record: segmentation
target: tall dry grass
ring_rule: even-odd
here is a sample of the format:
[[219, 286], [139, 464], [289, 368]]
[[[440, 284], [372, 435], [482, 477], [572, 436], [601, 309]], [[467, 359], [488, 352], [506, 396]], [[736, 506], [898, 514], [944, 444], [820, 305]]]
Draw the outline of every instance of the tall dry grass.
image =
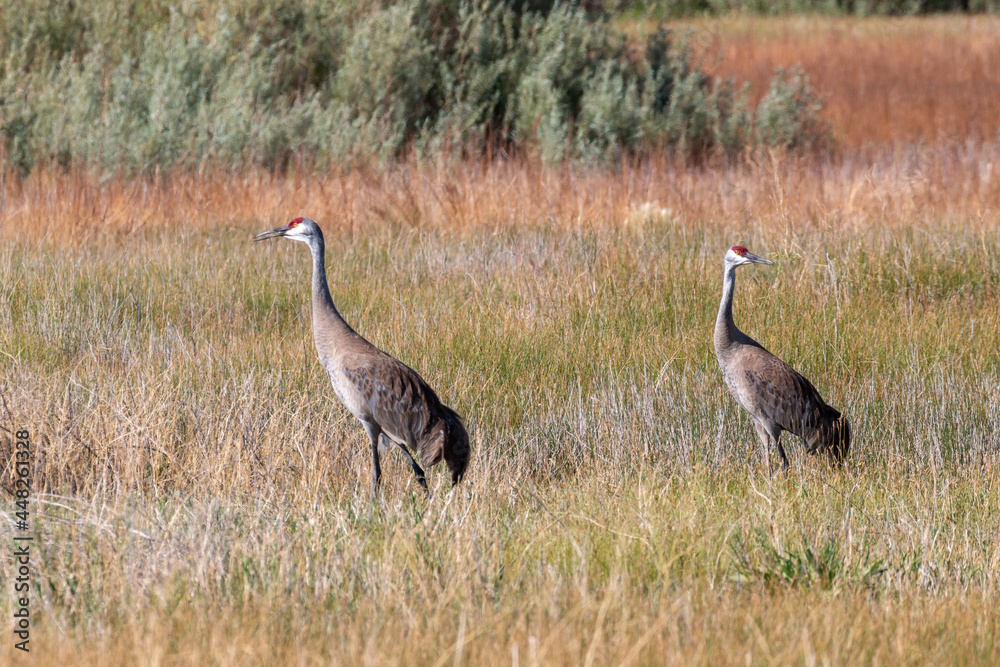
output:
[[[873, 164], [770, 160], [723, 170], [687, 169], [663, 163], [606, 172], [550, 171], [527, 165], [452, 165], [328, 176], [173, 176], [158, 182], [92, 182], [84, 173], [8, 182], [3, 199], [0, 299], [4, 452], [13, 428], [30, 427], [37, 449], [35, 657], [44, 663], [412, 663], [889, 662], [994, 661], [1000, 537], [997, 442], [1000, 432], [998, 183], [990, 150], [941, 148]], [[297, 214], [312, 214], [327, 230], [331, 287], [342, 313], [369, 339], [415, 367], [469, 420], [476, 452], [467, 482], [451, 493], [435, 469], [430, 500], [421, 497], [403, 460], [387, 456], [382, 499], [371, 502], [363, 434], [329, 391], [310, 344], [306, 256], [290, 243], [251, 244], [251, 235]], [[722, 385], [709, 344], [725, 248], [738, 241], [776, 260], [776, 267], [741, 274], [736, 309], [739, 325], [810, 376], [828, 399], [850, 415], [858, 435], [847, 473], [834, 473], [792, 443], [793, 473], [772, 477], [750, 427]]]
[[1000, 18], [992, 16], [939, 16], [907, 19], [889, 18], [857, 18], [801, 17], [778, 18], [731, 17], [692, 24], [704, 49], [709, 74], [752, 83], [754, 100], [763, 95], [775, 67], [801, 65], [826, 103], [822, 116], [830, 122], [836, 142], [844, 149], [879, 150], [885, 146], [952, 141], [996, 142], [1000, 136], [997, 110], [1000, 106]]
[[[256, 171], [238, 175], [216, 172], [180, 172], [149, 178], [122, 179], [93, 176], [87, 172], [41, 172], [24, 181], [7, 178], [0, 194], [0, 236], [43, 241], [57, 245], [99, 242], [145, 232], [166, 233], [259, 221], [282, 222], [294, 212], [308, 212], [328, 226], [361, 234], [373, 227], [403, 230], [437, 229], [463, 233], [539, 226], [566, 229], [589, 225], [620, 227], [634, 218], [635, 208], [648, 203], [700, 228], [739, 229], [754, 220], [780, 221], [788, 233], [833, 219], [860, 232], [876, 232], [922, 219], [950, 225], [960, 219], [989, 217], [1000, 200], [996, 171], [997, 149], [979, 144], [943, 142], [937, 146], [890, 149], [873, 156], [847, 156], [833, 161], [790, 157], [778, 153], [746, 158], [729, 167], [703, 168], [654, 159], [637, 164], [623, 163], [617, 170], [554, 169], [523, 161], [405, 164], [389, 170], [360, 168], [334, 174], [296, 173], [277, 175]], [[878, 215], [887, 209], [895, 216]]]

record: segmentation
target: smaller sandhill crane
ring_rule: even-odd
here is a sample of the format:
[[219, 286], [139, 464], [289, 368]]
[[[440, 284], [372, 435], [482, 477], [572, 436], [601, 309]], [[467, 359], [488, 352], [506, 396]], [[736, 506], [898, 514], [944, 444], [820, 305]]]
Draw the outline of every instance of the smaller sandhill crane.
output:
[[732, 311], [736, 267], [756, 263], [771, 265], [770, 261], [755, 255], [742, 246], [733, 246], [725, 255], [723, 292], [714, 332], [714, 348], [725, 382], [735, 399], [751, 417], [766, 451], [773, 445], [780, 456], [784, 470], [789, 464], [779, 438], [785, 429], [801, 438], [810, 454], [826, 451], [838, 464], [847, 455], [851, 439], [851, 424], [840, 412], [827, 404], [809, 381], [748, 336], [735, 327]]
[[398, 446], [407, 458], [420, 485], [427, 491], [425, 473], [412, 454], [414, 450], [425, 466], [432, 466], [443, 459], [449, 468], [453, 486], [462, 479], [470, 458], [469, 438], [460, 416], [441, 402], [433, 390], [415, 371], [370, 343], [348, 325], [335, 307], [328, 286], [325, 268], [325, 246], [322, 231], [315, 222], [307, 218], [297, 217], [284, 226], [256, 235], [255, 242], [277, 236], [306, 243], [310, 248], [313, 262], [312, 283], [312, 314], [314, 338], [320, 360], [341, 403], [362, 423], [369, 438], [373, 467], [373, 490], [377, 492], [381, 477], [379, 439], [382, 434]]

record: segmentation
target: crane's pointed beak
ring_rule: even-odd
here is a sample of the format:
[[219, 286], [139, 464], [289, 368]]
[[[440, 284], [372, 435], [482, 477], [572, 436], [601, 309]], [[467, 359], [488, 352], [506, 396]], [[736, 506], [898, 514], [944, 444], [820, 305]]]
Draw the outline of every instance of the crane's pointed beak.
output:
[[749, 260], [753, 263], [759, 263], [767, 265], [773, 265], [773, 262], [769, 260], [753, 254], [748, 252], [743, 256]]
[[253, 240], [256, 242], [257, 241], [265, 240], [271, 238], [284, 236], [287, 230], [287, 226], [288, 225], [264, 232], [255, 236]]

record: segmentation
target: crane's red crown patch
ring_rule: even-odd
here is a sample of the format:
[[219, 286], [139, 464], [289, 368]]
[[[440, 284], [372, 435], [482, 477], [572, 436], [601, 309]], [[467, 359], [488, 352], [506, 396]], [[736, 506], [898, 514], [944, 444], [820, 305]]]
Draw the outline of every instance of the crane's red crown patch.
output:
[[747, 252], [747, 248], [740, 246], [735, 246], [730, 249], [735, 253], [740, 256], [744, 256]]
[[299, 217], [294, 219], [287, 225], [289, 229], [293, 228], [304, 221], [302, 217]]

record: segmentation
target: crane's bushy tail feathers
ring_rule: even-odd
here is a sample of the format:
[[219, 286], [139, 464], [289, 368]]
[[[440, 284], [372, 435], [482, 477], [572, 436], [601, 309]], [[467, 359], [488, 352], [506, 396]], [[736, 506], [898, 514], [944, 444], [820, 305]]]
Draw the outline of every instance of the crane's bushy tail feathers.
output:
[[470, 447], [468, 434], [458, 413], [445, 405], [441, 405], [441, 412], [438, 416], [438, 421], [434, 426], [429, 435], [417, 443], [418, 454], [425, 467], [432, 466], [444, 459], [451, 473], [453, 485], [457, 484], [463, 477], [470, 459]]
[[444, 418], [448, 426], [449, 433], [444, 449], [444, 457], [450, 471], [453, 486], [458, 484], [462, 480], [469, 463], [471, 452], [469, 437], [461, 418], [459, 414], [443, 405], [445, 413]]
[[806, 444], [807, 452], [811, 454], [825, 453], [831, 457], [836, 464], [842, 463], [848, 453], [852, 438], [852, 432], [849, 420], [836, 410], [830, 408], [827, 416], [815, 427], [809, 431], [803, 438]]
[[834, 422], [825, 449], [838, 464], [843, 463], [848, 453], [852, 438], [852, 432], [851, 425], [846, 416], [841, 415]]

